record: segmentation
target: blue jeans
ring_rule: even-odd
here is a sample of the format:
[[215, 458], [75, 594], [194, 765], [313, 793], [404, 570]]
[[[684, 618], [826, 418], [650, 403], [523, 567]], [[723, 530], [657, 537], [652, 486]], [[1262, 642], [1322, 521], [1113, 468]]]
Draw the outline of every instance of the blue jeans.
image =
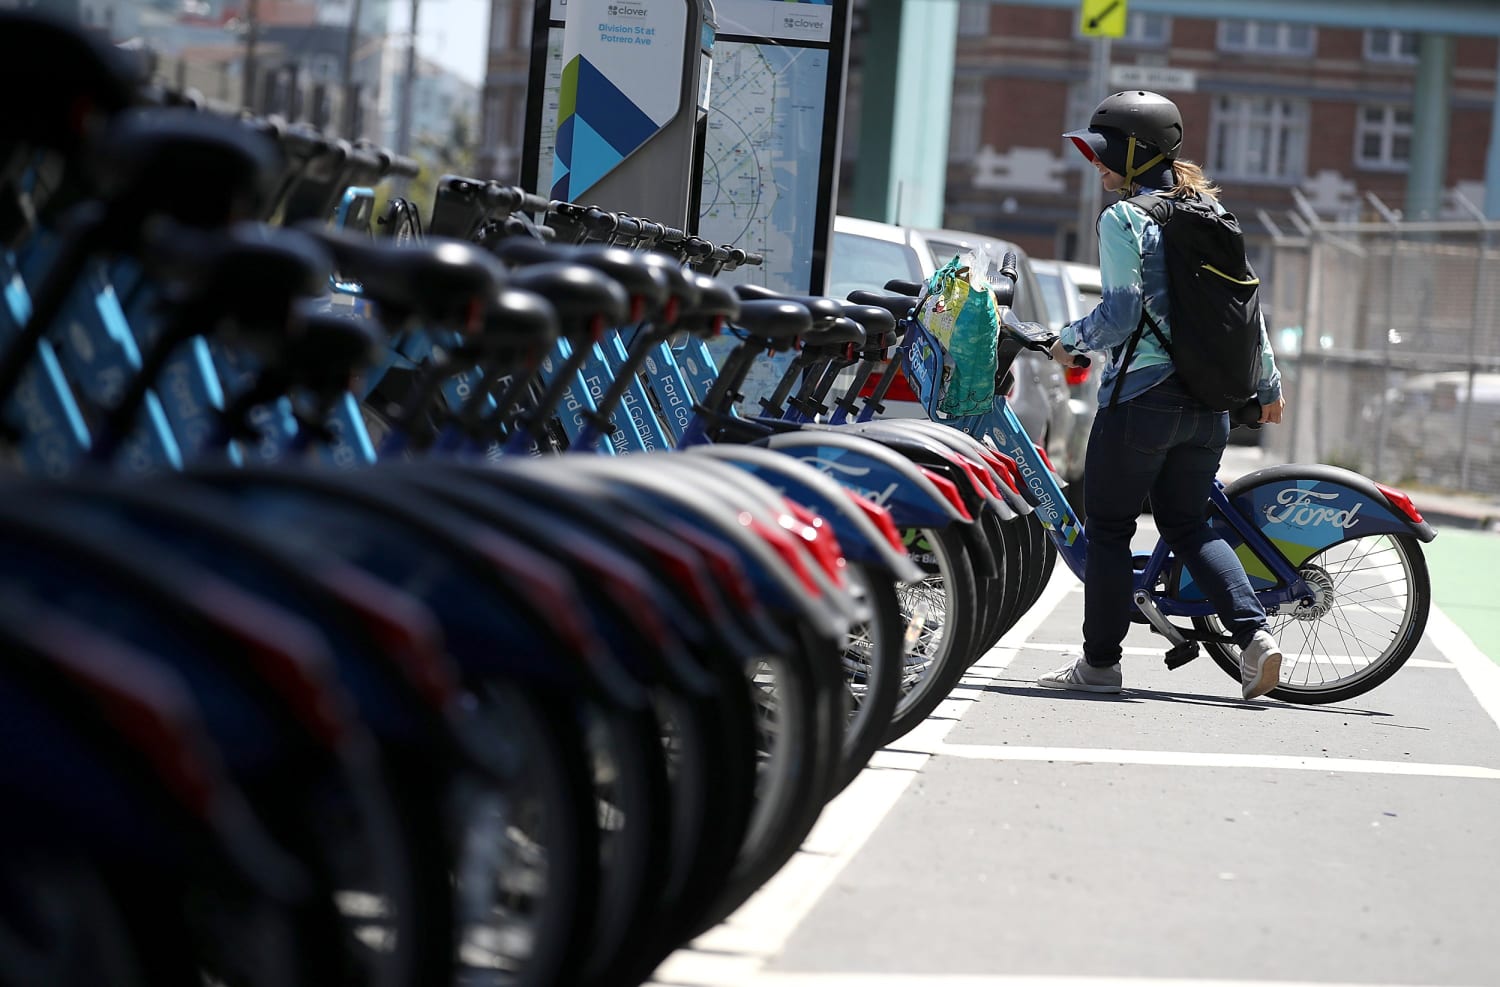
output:
[[1131, 542], [1143, 502], [1148, 495], [1159, 532], [1217, 611], [1227, 631], [1241, 647], [1248, 644], [1255, 631], [1267, 628], [1266, 616], [1237, 557], [1207, 522], [1207, 499], [1228, 439], [1228, 414], [1210, 410], [1190, 396], [1174, 375], [1142, 394], [1113, 408], [1099, 407], [1091, 432], [1085, 467], [1085, 523], [1088, 542], [1085, 576], [1084, 656], [1090, 665], [1108, 666], [1120, 661], [1122, 644], [1134, 614]]

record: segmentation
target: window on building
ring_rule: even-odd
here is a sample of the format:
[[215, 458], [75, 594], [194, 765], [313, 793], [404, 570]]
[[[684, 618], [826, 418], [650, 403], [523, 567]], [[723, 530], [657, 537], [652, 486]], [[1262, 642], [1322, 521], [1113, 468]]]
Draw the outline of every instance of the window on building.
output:
[[1219, 21], [1218, 46], [1221, 50], [1271, 55], [1306, 56], [1315, 53], [1316, 29], [1309, 25], [1283, 22], [1227, 19]]
[[978, 152], [982, 143], [982, 131], [984, 104], [983, 78], [976, 76], [955, 76], [950, 117], [949, 155], [952, 159], [969, 160]]
[[959, 6], [958, 32], [960, 36], [985, 36], [989, 34], [990, 12], [990, 3], [986, 0], [962, 0]]
[[1146, 46], [1165, 46], [1170, 42], [1171, 30], [1171, 20], [1168, 15], [1157, 13], [1131, 12], [1127, 16], [1125, 35], [1119, 40], [1124, 43]]
[[1418, 34], [1414, 32], [1400, 31], [1384, 29], [1367, 30], [1364, 35], [1364, 55], [1367, 60], [1389, 62], [1414, 62], [1418, 60]]
[[1302, 178], [1305, 172], [1308, 137], [1308, 106], [1304, 100], [1278, 98], [1225, 96], [1215, 99], [1210, 128], [1208, 167], [1213, 176], [1236, 180], [1271, 181]]
[[1413, 116], [1411, 108], [1387, 104], [1383, 105], [1367, 105], [1359, 108], [1356, 132], [1356, 161], [1361, 167], [1374, 169], [1404, 170], [1410, 165]]

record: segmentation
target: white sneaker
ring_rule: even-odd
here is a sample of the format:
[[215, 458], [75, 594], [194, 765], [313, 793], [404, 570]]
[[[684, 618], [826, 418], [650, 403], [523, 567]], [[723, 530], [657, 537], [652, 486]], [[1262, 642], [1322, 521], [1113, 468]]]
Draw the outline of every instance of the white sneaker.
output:
[[1122, 689], [1122, 672], [1118, 663], [1105, 667], [1090, 666], [1083, 657], [1079, 657], [1072, 663], [1040, 677], [1035, 681], [1037, 685], [1044, 688], [1073, 690], [1100, 693], [1120, 693]]
[[1278, 686], [1283, 654], [1275, 638], [1263, 629], [1255, 633], [1250, 643], [1240, 651], [1241, 673], [1243, 698], [1248, 700], [1264, 695]]

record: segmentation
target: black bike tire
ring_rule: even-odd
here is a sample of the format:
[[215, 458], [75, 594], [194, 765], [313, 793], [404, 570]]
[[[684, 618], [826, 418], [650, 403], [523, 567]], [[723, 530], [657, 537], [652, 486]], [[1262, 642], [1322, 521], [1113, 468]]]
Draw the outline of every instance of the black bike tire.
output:
[[771, 878], [800, 847], [826, 802], [837, 761], [840, 739], [837, 710], [841, 709], [836, 653], [819, 654], [814, 648], [792, 648], [781, 659], [788, 674], [780, 689], [778, 716], [791, 727], [783, 744], [777, 804], [763, 808], [766, 817], [758, 833], [750, 833], [732, 870], [711, 907], [699, 919], [692, 934], [698, 935], [725, 919]]
[[594, 740], [603, 741], [614, 766], [614, 789], [617, 795], [609, 816], [617, 828], [601, 827], [601, 894], [580, 983], [601, 987], [615, 983], [615, 970], [632, 965], [635, 950], [646, 941], [657, 916], [656, 907], [668, 873], [673, 809], [658, 716], [652, 708], [635, 711], [595, 708], [601, 730]]
[[[592, 771], [581, 731], [576, 697], [497, 681], [484, 684], [476, 691], [474, 707], [465, 715], [495, 718], [496, 726], [507, 735], [524, 763], [523, 769], [536, 779], [535, 794], [542, 808], [547, 840], [547, 889], [536, 911], [536, 929], [530, 954], [519, 958], [509, 981], [513, 987], [538, 987], [575, 982], [584, 959], [598, 900], [599, 870], [598, 827]], [[472, 979], [460, 960], [458, 983]], [[455, 831], [450, 837], [456, 847], [462, 835]], [[455, 894], [462, 892], [455, 881]]]
[[881, 746], [900, 697], [900, 682], [904, 662], [903, 627], [896, 588], [884, 570], [867, 565], [855, 564], [871, 594], [872, 619], [870, 623], [872, 643], [866, 689], [862, 705], [862, 717], [851, 722], [843, 740], [841, 760], [834, 783], [833, 794], [843, 790], [864, 768], [875, 751]]
[[[1387, 681], [1402, 667], [1420, 643], [1430, 611], [1431, 597], [1430, 576], [1418, 540], [1411, 535], [1378, 533], [1338, 542], [1309, 558], [1304, 564], [1314, 562], [1323, 552], [1367, 538], [1388, 538], [1403, 557], [1409, 571], [1411, 606], [1392, 647], [1370, 672], [1344, 685], [1325, 689], [1281, 686], [1268, 693], [1268, 697], [1290, 703], [1316, 705], [1342, 702], [1366, 693]], [[1240, 677], [1239, 648], [1216, 642], [1205, 642], [1208, 652], [1222, 669], [1238, 681]], [[1223, 634], [1223, 628], [1214, 617], [1198, 617], [1192, 621], [1198, 629]]]
[[979, 606], [974, 578], [975, 569], [961, 535], [951, 526], [946, 529], [923, 529], [923, 535], [948, 557], [950, 574], [944, 580], [943, 592], [947, 602], [943, 630], [946, 639], [943, 654], [936, 659], [921, 680], [917, 697], [898, 706], [883, 741], [887, 745], [893, 743], [925, 719], [949, 695], [973, 660], [974, 633], [977, 629], [976, 618]]
[[1019, 615], [1019, 609], [1027, 575], [1030, 538], [1021, 526], [1023, 519], [1017, 518], [1005, 522], [993, 517], [994, 529], [992, 535], [996, 558], [1002, 571], [1001, 576], [988, 581], [990, 588], [984, 591], [988, 596], [986, 620], [975, 650], [974, 661], [994, 648]]

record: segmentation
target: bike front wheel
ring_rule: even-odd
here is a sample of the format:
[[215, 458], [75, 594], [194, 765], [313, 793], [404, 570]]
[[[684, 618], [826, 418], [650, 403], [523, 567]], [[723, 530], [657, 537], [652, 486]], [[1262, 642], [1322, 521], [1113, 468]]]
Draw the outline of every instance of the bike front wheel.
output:
[[[1430, 578], [1418, 540], [1409, 535], [1382, 533], [1353, 538], [1327, 547], [1303, 562], [1297, 569], [1315, 594], [1311, 607], [1289, 604], [1268, 610], [1269, 627], [1284, 652], [1279, 685], [1268, 696], [1292, 703], [1321, 704], [1340, 702], [1370, 691], [1394, 675], [1414, 651], [1424, 631], [1431, 603]], [[1227, 673], [1240, 677], [1240, 648], [1209, 641], [1208, 652]], [[1196, 627], [1221, 635], [1226, 633], [1217, 616], [1194, 618]]]

